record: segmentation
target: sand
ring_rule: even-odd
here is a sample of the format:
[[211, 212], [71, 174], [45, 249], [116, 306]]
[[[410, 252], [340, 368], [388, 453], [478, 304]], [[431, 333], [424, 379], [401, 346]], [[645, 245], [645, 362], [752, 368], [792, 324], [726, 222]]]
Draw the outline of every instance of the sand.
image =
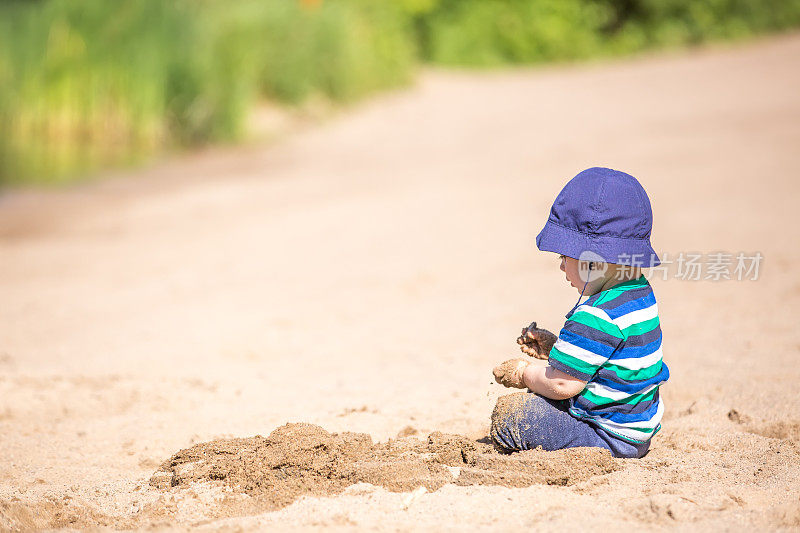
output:
[[578, 448], [549, 453], [533, 450], [511, 454], [500, 454], [487, 440], [475, 442], [462, 436], [433, 432], [423, 441], [413, 437], [396, 439], [374, 444], [370, 436], [363, 433], [331, 433], [316, 425], [293, 423], [279, 427], [266, 438], [225, 439], [202, 443], [180, 451], [163, 464], [150, 480], [150, 485], [168, 491], [210, 482], [229, 493], [247, 495], [232, 508], [210, 509], [210, 513], [243, 514], [246, 508], [259, 511], [274, 510], [288, 505], [303, 495], [331, 496], [340, 494], [349, 486], [365, 483], [395, 492], [411, 492], [421, 487], [434, 492], [448, 483], [459, 486], [496, 485], [507, 487], [525, 487], [536, 484], [566, 486], [614, 471], [618, 466], [607, 451], [595, 448]]
[[[10, 192], [0, 197], [0, 529], [113, 527], [245, 530], [258, 528], [576, 530], [607, 528], [707, 530], [800, 528], [800, 337], [796, 319], [800, 298], [797, 208], [800, 197], [800, 36], [791, 35], [743, 44], [609, 62], [485, 73], [425, 70], [416, 86], [373, 99], [319, 125], [305, 127], [276, 144], [214, 149], [64, 190]], [[593, 164], [624, 169], [642, 179], [655, 212], [654, 245], [671, 262], [682, 252], [760, 252], [764, 258], [757, 281], [683, 280], [651, 274], [664, 330], [664, 357], [673, 375], [663, 390], [665, 425], [642, 460], [612, 459], [601, 453], [527, 451], [525, 457], [499, 455], [486, 447], [490, 416], [498, 396], [510, 392], [493, 382], [492, 367], [521, 353], [515, 338], [526, 323], [557, 331], [576, 298], [552, 254], [538, 253], [533, 242], [556, 194], [570, 176]], [[288, 423], [305, 423], [324, 452], [288, 454], [283, 477], [265, 465], [304, 440], [269, 440]]]

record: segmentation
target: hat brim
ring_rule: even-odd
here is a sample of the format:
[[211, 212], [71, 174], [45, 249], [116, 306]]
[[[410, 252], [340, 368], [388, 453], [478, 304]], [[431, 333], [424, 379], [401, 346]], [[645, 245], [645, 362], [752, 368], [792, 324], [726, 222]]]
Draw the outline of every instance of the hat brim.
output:
[[661, 261], [653, 248], [648, 239], [623, 238], [589, 235], [560, 225], [549, 219], [536, 238], [536, 243], [539, 250], [553, 252], [577, 259], [585, 252], [591, 252], [603, 258], [603, 262], [632, 266], [638, 266], [646, 268], [659, 265]]

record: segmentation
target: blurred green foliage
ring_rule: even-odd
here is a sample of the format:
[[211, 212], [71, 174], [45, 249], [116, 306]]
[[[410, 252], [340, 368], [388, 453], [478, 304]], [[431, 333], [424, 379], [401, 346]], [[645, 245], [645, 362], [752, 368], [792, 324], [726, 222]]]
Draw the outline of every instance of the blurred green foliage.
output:
[[378, 89], [410, 81], [415, 60], [414, 40], [407, 18], [397, 3], [362, 0], [328, 0], [324, 2], [277, 0], [0, 0], [0, 183], [61, 182], [100, 167], [123, 164], [171, 148], [238, 139], [243, 133], [246, 115], [260, 94], [286, 103], [299, 103], [314, 92], [336, 101], [351, 101]]
[[316, 95], [336, 101], [352, 101], [379, 89], [409, 82], [418, 60], [447, 65], [478, 66], [570, 60], [735, 38], [800, 26], [800, 0], [0, 0], [0, 183], [63, 181], [102, 166], [118, 165], [172, 148], [238, 139], [243, 133], [246, 115], [260, 96], [295, 106]]
[[607, 6], [584, 0], [439, 0], [434, 7], [420, 17], [417, 26], [420, 35], [421, 49], [425, 58], [436, 63], [470, 66], [487, 66], [510, 63], [528, 63], [579, 58], [594, 55], [604, 44], [601, 28], [609, 22], [610, 10]]
[[709, 40], [732, 39], [795, 27], [800, 23], [800, 0], [705, 0], [699, 1], [677, 0], [626, 0], [622, 2], [611, 0], [602, 0], [606, 5], [611, 6], [614, 11], [615, 28], [622, 31], [631, 30], [642, 33], [645, 46], [698, 44]]
[[484, 66], [513, 63], [532, 63], [557, 60], [568, 60], [633, 52], [650, 48], [696, 44], [710, 40], [733, 39], [800, 26], [800, 0], [399, 0], [414, 17], [422, 58], [440, 64], [467, 66]]

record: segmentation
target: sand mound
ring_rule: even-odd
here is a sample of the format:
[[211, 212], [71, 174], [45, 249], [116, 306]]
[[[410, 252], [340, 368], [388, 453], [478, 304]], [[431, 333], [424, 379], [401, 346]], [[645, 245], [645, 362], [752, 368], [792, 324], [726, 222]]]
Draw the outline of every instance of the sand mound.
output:
[[301, 495], [334, 495], [357, 483], [369, 483], [397, 492], [410, 491], [422, 486], [432, 492], [449, 483], [460, 485], [501, 485], [511, 487], [524, 487], [536, 484], [569, 485], [617, 470], [617, 463], [606, 450], [587, 448], [547, 452], [532, 450], [508, 455], [497, 452], [490, 444], [461, 436], [436, 432], [430, 434], [425, 441], [412, 437], [392, 439], [385, 443], [373, 443], [369, 435], [361, 433], [330, 433], [317, 425], [293, 423], [278, 428], [267, 437], [216, 440], [181, 450], [163, 464], [150, 480], [151, 485], [162, 489], [185, 488], [199, 484], [218, 483], [234, 494], [244, 494], [254, 499], [260, 511], [280, 508], [289, 504]]

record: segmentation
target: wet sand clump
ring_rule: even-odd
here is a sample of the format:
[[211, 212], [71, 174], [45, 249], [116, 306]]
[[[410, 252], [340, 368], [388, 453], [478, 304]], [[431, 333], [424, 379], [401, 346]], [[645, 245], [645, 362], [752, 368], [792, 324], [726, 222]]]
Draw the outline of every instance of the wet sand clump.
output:
[[594, 448], [582, 448], [552, 452], [533, 450], [507, 455], [495, 451], [491, 444], [458, 435], [433, 432], [424, 440], [412, 437], [392, 439], [385, 443], [373, 443], [369, 435], [361, 433], [331, 433], [318, 426], [304, 423], [292, 423], [279, 427], [267, 437], [224, 439], [198, 444], [178, 452], [163, 464], [150, 480], [151, 485], [162, 489], [183, 488], [199, 483], [219, 483], [234, 493], [244, 494], [257, 500], [259, 510], [277, 509], [289, 504], [301, 495], [334, 496], [355, 483], [369, 483], [396, 492], [410, 491], [422, 486], [432, 492], [449, 483], [460, 485], [500, 485], [510, 487], [524, 487], [536, 484], [569, 485], [615, 471], [619, 467], [608, 451]]

